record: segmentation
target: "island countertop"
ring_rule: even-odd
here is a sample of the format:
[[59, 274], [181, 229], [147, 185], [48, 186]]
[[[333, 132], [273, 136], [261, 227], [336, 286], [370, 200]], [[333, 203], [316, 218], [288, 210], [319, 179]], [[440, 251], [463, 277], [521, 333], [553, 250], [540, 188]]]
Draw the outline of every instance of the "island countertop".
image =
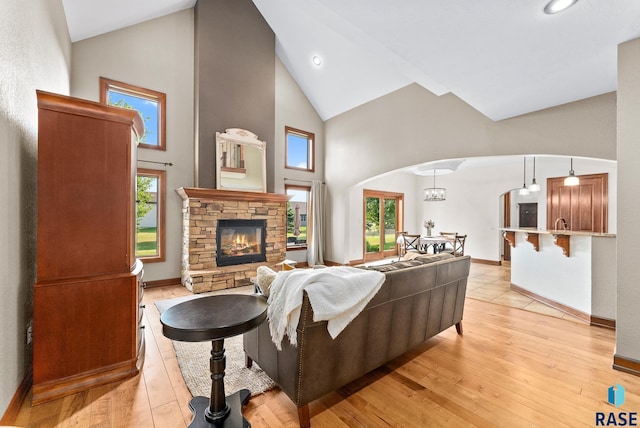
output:
[[599, 233], [583, 231], [561, 230], [563, 229], [554, 230], [534, 228], [500, 228], [497, 230], [508, 232], [518, 232], [532, 234], [562, 235], [569, 236], [582, 236], [605, 237], [616, 237], [616, 234], [604, 233]]

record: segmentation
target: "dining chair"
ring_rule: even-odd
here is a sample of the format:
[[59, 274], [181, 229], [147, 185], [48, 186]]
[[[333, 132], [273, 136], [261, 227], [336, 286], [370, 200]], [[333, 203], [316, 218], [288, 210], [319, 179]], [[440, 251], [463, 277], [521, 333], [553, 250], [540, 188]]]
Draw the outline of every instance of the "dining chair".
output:
[[455, 239], [454, 243], [453, 244], [454, 250], [450, 253], [452, 254], [456, 257], [464, 256], [464, 251], [465, 243], [467, 235], [462, 235], [456, 234], [454, 239]]
[[439, 235], [447, 238], [451, 238], [453, 241], [450, 243], [445, 243], [441, 244], [440, 252], [450, 252], [452, 253], [452, 255], [455, 250], [455, 236], [459, 233], [455, 232], [445, 232], [441, 231]]
[[421, 248], [420, 241], [420, 235], [415, 235], [403, 234], [404, 248], [404, 254], [410, 251], [413, 252], [417, 252], [421, 253], [423, 252]]
[[398, 257], [399, 262], [401, 258], [404, 254], [404, 240], [403, 235], [409, 233], [406, 231], [396, 231], [395, 233], [396, 237], [396, 241]]

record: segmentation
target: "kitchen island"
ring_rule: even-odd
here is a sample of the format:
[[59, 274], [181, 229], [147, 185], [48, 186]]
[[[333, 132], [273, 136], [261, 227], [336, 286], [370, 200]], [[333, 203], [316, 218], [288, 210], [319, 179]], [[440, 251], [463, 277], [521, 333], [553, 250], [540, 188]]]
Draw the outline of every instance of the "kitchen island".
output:
[[596, 325], [614, 327], [616, 316], [616, 234], [596, 233], [565, 230], [546, 230], [531, 228], [501, 228], [502, 236], [511, 244], [511, 285], [512, 289]]

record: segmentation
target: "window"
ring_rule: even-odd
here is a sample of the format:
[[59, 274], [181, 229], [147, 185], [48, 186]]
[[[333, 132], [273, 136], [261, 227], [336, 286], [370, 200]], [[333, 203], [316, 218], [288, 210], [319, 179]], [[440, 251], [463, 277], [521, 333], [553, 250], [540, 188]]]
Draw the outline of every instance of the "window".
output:
[[301, 186], [285, 185], [285, 193], [292, 196], [287, 205], [287, 249], [306, 249], [308, 239], [310, 232], [310, 226], [307, 221], [308, 215], [309, 199], [311, 188], [307, 186]]
[[137, 176], [136, 233], [136, 257], [142, 258], [146, 262], [159, 262], [165, 260], [164, 248], [165, 226], [165, 204], [164, 200], [165, 190], [165, 171], [139, 168], [137, 172]]
[[304, 131], [288, 127], [285, 127], [285, 137], [286, 141], [285, 156], [285, 168], [314, 172], [314, 134]]
[[144, 135], [139, 141], [138, 147], [159, 150], [166, 150], [165, 139], [166, 95], [163, 93], [115, 81], [100, 77], [100, 102], [125, 108], [134, 109], [138, 111], [144, 123], [145, 131]]

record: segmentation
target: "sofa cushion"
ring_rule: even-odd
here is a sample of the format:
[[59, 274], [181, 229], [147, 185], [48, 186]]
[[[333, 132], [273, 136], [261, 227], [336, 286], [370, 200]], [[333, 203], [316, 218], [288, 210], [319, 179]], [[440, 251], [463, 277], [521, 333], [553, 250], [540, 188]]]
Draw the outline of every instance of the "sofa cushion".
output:
[[401, 257], [400, 261], [412, 260], [423, 255], [421, 253], [413, 251], [409, 251]]
[[421, 254], [411, 259], [398, 261], [380, 265], [360, 266], [361, 269], [374, 270], [381, 272], [389, 272], [407, 268], [449, 259], [455, 257], [449, 253], [440, 253], [438, 254]]
[[264, 295], [268, 297], [270, 293], [271, 284], [276, 277], [277, 273], [268, 267], [266, 266], [259, 266], [257, 269], [257, 275], [256, 282], [260, 290]]
[[362, 269], [379, 271], [380, 272], [388, 272], [415, 266], [419, 266], [423, 264], [421, 261], [415, 260], [409, 260], [405, 261], [399, 261], [381, 265], [365, 266], [361, 267]]
[[443, 260], [446, 260], [454, 257], [455, 256], [450, 253], [439, 253], [435, 254], [425, 254], [417, 256], [414, 260], [418, 260], [419, 261], [423, 264], [427, 264]]

